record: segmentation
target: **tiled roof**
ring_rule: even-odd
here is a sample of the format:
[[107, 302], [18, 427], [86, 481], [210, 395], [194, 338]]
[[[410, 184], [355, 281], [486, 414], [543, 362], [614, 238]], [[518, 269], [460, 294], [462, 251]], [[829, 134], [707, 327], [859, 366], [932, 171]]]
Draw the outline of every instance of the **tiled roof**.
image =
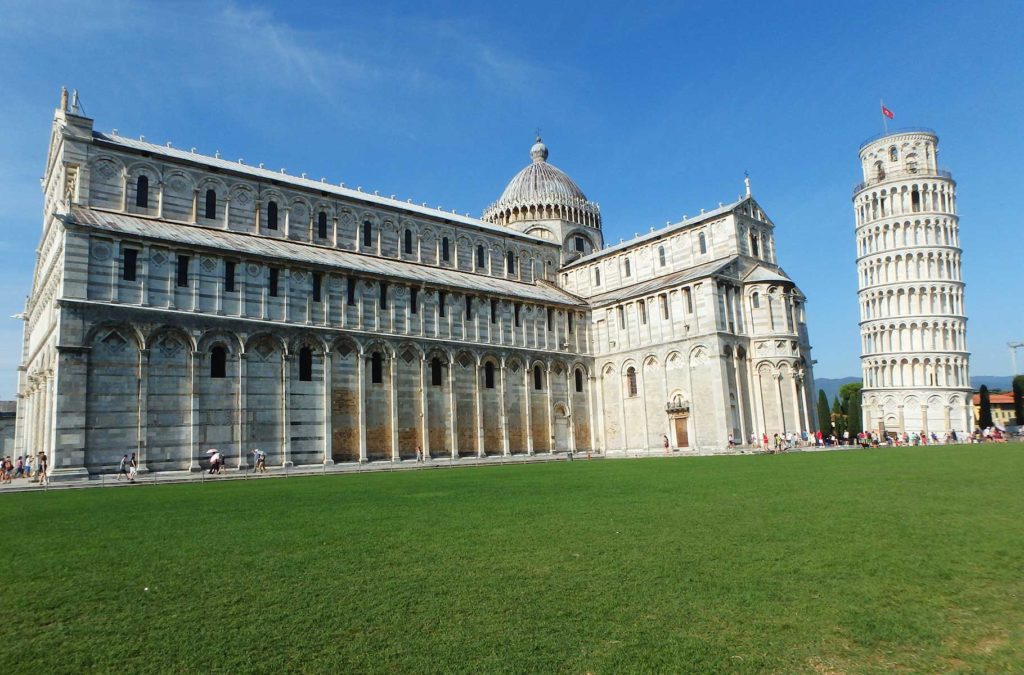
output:
[[97, 230], [184, 245], [287, 261], [332, 270], [359, 273], [456, 288], [473, 293], [484, 293], [544, 303], [579, 306], [584, 303], [580, 299], [550, 284], [525, 282], [421, 264], [245, 233], [221, 230], [88, 208], [73, 208], [70, 222]]
[[588, 298], [591, 305], [598, 306], [621, 301], [632, 298], [639, 297], [694, 280], [715, 274], [735, 260], [735, 256], [729, 257], [665, 275], [631, 285]]
[[510, 228], [486, 222], [472, 217], [428, 207], [409, 202], [342, 187], [329, 183], [291, 175], [241, 163], [161, 145], [100, 132], [93, 132], [94, 139], [136, 151], [149, 153], [185, 162], [196, 163], [226, 171], [248, 175], [256, 179], [288, 184], [297, 188], [327, 193], [356, 201], [412, 213], [471, 227], [498, 235], [553, 246], [558, 244]]
[[[1014, 402], [1012, 393], [990, 393], [990, 403], [993, 404], [1008, 405], [1012, 406]], [[973, 397], [973, 403], [976, 407], [980, 405], [980, 393], [975, 393]]]

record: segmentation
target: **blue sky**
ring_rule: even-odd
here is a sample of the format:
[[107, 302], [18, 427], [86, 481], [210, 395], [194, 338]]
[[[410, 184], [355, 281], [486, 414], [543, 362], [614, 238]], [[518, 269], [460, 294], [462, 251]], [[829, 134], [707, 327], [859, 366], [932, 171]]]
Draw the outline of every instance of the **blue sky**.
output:
[[[75, 89], [98, 128], [257, 163], [478, 214], [526, 162], [535, 127], [542, 128], [552, 163], [568, 172], [602, 208], [608, 243], [737, 197], [749, 170], [755, 196], [775, 221], [778, 259], [809, 297], [809, 327], [819, 377], [860, 375], [852, 188], [861, 179], [857, 151], [863, 139], [880, 131], [879, 98], [897, 114], [893, 126], [928, 126], [940, 132], [940, 161], [958, 181], [973, 374], [1009, 374], [1008, 340], [1024, 340], [1024, 316], [1019, 308], [1022, 249], [1021, 168], [1024, 144], [1024, 63], [1020, 48], [1024, 2], [875, 2], [457, 3], [453, 2], [293, 3], [84, 1], [80, 2], [0, 2], [0, 199], [2, 203], [0, 317], [22, 310], [41, 228], [40, 175], [43, 169], [51, 118], [62, 84]], [[21, 334], [20, 322], [6, 319], [0, 328], [0, 397], [13, 397]]]

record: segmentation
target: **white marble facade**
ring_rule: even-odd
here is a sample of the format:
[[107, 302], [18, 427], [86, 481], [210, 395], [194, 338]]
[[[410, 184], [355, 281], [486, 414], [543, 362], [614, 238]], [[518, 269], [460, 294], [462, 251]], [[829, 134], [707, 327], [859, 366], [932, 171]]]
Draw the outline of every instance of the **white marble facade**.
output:
[[863, 379], [862, 405], [864, 428], [881, 432], [940, 434], [950, 431], [971, 432], [973, 419], [961, 261], [955, 183], [949, 171], [938, 168], [938, 136], [929, 129], [895, 131], [866, 142], [859, 150], [864, 180], [854, 189]]
[[19, 372], [17, 451], [46, 451], [57, 478], [110, 471], [124, 453], [136, 452], [144, 470], [197, 470], [204, 449], [217, 446], [235, 466], [246, 466], [246, 451], [259, 446], [276, 465], [411, 459], [418, 445], [431, 458], [574, 451], [613, 452], [661, 448], [666, 435], [673, 446], [700, 452], [720, 451], [733, 436], [811, 429], [813, 381], [802, 294], [776, 263], [772, 223], [749, 193], [734, 202], [619, 245], [604, 248], [599, 210], [564, 173], [547, 163], [548, 150], [538, 138], [530, 163], [480, 219], [94, 130], [92, 121], [63, 103], [55, 115], [45, 178], [43, 233], [26, 313], [22, 362]]

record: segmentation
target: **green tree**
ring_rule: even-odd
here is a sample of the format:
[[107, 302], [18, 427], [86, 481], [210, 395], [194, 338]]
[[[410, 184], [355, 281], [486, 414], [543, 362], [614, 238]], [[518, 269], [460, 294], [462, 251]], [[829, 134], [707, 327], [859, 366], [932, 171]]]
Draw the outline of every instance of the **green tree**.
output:
[[858, 391], [857, 395], [850, 397], [849, 406], [847, 412], [847, 424], [851, 437], [855, 437], [859, 433], [863, 431], [862, 420], [861, 398]]
[[826, 394], [823, 390], [819, 389], [817, 406], [818, 428], [822, 433], [828, 433], [831, 428], [831, 421], [830, 410]]
[[843, 433], [846, 429], [846, 423], [845, 416], [842, 405], [839, 400], [838, 396], [836, 396], [833, 401], [831, 419], [834, 424], [834, 431], [837, 437], [838, 438], [842, 438]]
[[990, 395], [987, 386], [983, 385], [979, 389], [980, 399], [980, 403], [979, 426], [983, 429], [993, 426], [993, 421], [991, 411]]
[[1016, 424], [1020, 425], [1024, 425], [1024, 375], [1018, 375], [1013, 378], [1013, 396]]
[[842, 385], [839, 389], [839, 396], [844, 414], [849, 414], [849, 402], [854, 398], [859, 398], [863, 386], [861, 382], [853, 382]]

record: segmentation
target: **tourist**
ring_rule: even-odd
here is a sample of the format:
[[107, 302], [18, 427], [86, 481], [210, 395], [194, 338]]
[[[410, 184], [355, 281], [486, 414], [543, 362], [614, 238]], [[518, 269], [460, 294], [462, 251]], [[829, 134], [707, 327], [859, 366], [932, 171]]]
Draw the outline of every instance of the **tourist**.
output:
[[762, 450], [767, 453], [769, 449], [769, 439], [765, 431], [762, 435]]
[[734, 437], [732, 433], [728, 433], [728, 444], [730, 449], [736, 448], [735, 447], [735, 442]]
[[117, 477], [117, 481], [121, 481], [122, 475], [126, 478], [124, 479], [129, 479], [129, 475], [128, 468], [129, 459], [127, 454], [125, 454], [120, 461], [120, 463]]
[[44, 452], [40, 451], [38, 454], [38, 463], [37, 474], [39, 479], [39, 483], [41, 486], [48, 485], [48, 466], [47, 457]]
[[18, 456], [15, 467], [15, 478], [23, 478], [24, 474], [25, 464], [23, 456]]
[[253, 470], [254, 474], [257, 471], [258, 467], [260, 451], [254, 447], [250, 453], [253, 457]]
[[667, 436], [668, 435], [663, 435], [663, 441], [664, 451], [666, 455], [669, 453], [669, 440]]
[[265, 452], [261, 450], [257, 450], [257, 471], [261, 473], [266, 473], [266, 456]]
[[10, 483], [13, 470], [13, 465], [11, 464], [9, 456], [4, 456], [0, 461], [0, 482], [5, 483]]
[[135, 479], [138, 469], [138, 462], [135, 453], [131, 453], [131, 456], [129, 462], [129, 482], [135, 483]]
[[755, 447], [758, 445], [757, 440], [757, 436], [755, 432], [751, 432], [749, 440], [749, 443], [751, 447]]
[[208, 473], [209, 474], [219, 473], [220, 454], [219, 451], [214, 451], [210, 458], [211, 464]]
[[421, 447], [419, 443], [416, 443], [415, 448], [415, 458], [417, 463], [423, 462]]

